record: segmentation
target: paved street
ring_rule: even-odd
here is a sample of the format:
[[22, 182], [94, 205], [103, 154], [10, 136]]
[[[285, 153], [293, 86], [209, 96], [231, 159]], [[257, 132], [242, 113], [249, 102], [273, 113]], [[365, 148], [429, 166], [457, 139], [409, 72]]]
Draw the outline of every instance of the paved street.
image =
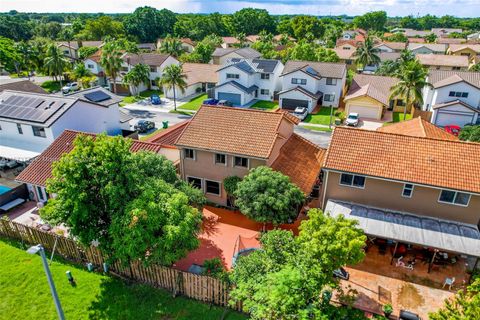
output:
[[152, 107], [147, 110], [144, 108], [135, 108], [135, 106], [129, 105], [122, 108], [135, 118], [130, 121], [130, 125], [133, 126], [139, 120], [149, 120], [155, 122], [156, 128], [162, 128], [162, 121], [168, 121], [170, 126], [188, 119], [192, 117], [191, 116], [179, 114], [171, 113], [164, 111], [154, 111]]
[[315, 131], [306, 129], [299, 126], [295, 126], [294, 132], [309, 140], [314, 143], [323, 148], [327, 148], [330, 142], [331, 138], [331, 132]]

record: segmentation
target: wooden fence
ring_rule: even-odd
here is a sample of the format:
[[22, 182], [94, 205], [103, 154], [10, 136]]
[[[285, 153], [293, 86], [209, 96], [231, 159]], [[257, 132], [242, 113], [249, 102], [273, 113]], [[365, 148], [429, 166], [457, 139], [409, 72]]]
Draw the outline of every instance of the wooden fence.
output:
[[[109, 265], [109, 269], [114, 275], [118, 275], [139, 282], [162, 288], [171, 292], [175, 295], [179, 294], [196, 300], [221, 306], [228, 306], [230, 286], [217, 278], [180, 271], [172, 268], [156, 265], [145, 266], [139, 262], [135, 261], [126, 266], [118, 262]], [[19, 240], [30, 245], [42, 244], [46, 250], [52, 251], [55, 245], [55, 254], [59, 255], [68, 260], [81, 264], [92, 263], [97, 269], [102, 270], [103, 263], [107, 261], [107, 257], [97, 248], [93, 246], [85, 247], [73, 240], [62, 236], [46, 232], [11, 221], [0, 219], [0, 235], [9, 238]], [[241, 303], [237, 303], [232, 309], [242, 311]]]

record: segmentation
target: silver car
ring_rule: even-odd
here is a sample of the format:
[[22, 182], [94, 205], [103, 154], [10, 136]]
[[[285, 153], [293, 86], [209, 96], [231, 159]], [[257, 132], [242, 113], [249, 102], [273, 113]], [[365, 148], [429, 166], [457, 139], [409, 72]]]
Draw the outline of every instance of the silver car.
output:
[[308, 109], [304, 107], [296, 107], [293, 113], [293, 115], [294, 115], [302, 121], [307, 117], [308, 113]]
[[348, 117], [346, 119], [346, 125], [348, 126], [352, 126], [356, 127], [358, 125], [359, 121], [359, 114], [357, 113], [351, 112], [353, 113], [349, 113]]

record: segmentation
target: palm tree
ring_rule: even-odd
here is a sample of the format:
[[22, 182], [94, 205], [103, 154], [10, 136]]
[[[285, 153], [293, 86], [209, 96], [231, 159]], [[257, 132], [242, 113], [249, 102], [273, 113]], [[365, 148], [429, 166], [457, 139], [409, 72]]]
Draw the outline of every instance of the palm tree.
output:
[[357, 63], [358, 63], [364, 66], [377, 64], [381, 61], [380, 60], [379, 56], [375, 53], [378, 51], [374, 46], [373, 38], [369, 36], [365, 39], [365, 42], [360, 45], [357, 49], [355, 53], [355, 55], [357, 59]]
[[162, 53], [171, 55], [175, 57], [179, 56], [184, 52], [181, 41], [179, 39], [168, 36], [162, 41], [159, 51]]
[[247, 41], [246, 34], [244, 33], [238, 33], [235, 37], [238, 41], [238, 43], [234, 45], [237, 47], [242, 48], [243, 48], [247, 46]]
[[137, 95], [138, 94], [137, 89], [139, 85], [143, 83], [147, 83], [150, 81], [149, 77], [150, 73], [150, 69], [148, 65], [140, 63], [134, 66], [123, 78], [123, 83], [131, 87], [133, 92], [132, 91], [133, 95]]
[[16, 43], [15, 47], [20, 55], [20, 59], [19, 60], [21, 67], [25, 69], [27, 72], [28, 79], [30, 80], [30, 69], [32, 65], [32, 48], [29, 43], [25, 42], [26, 41], [22, 41], [17, 43]]
[[177, 86], [183, 94], [187, 86], [185, 79], [186, 79], [186, 75], [183, 72], [182, 67], [178, 65], [173, 64], [166, 67], [163, 72], [162, 76], [159, 80], [159, 85], [164, 87], [168, 90], [173, 89], [174, 110], [176, 111], [176, 90]]
[[426, 81], [427, 71], [417, 60], [413, 60], [401, 65], [397, 76], [400, 80], [391, 88], [389, 100], [400, 98], [404, 100], [404, 120], [406, 120], [407, 109], [423, 104], [422, 90], [426, 86], [431, 86], [431, 84]]
[[115, 94], [117, 90], [116, 83], [117, 75], [121, 68], [123, 60], [122, 59], [122, 52], [117, 45], [113, 42], [107, 42], [102, 48], [101, 56], [100, 60], [100, 64], [105, 71], [106, 74], [112, 79], [113, 83], [113, 91]]
[[48, 71], [51, 76], [52, 74], [55, 80], [59, 79], [60, 83], [60, 87], [62, 87], [62, 77], [63, 73], [66, 69], [70, 61], [64, 56], [62, 52], [55, 43], [51, 43], [47, 49], [46, 56], [44, 61], [45, 67]]

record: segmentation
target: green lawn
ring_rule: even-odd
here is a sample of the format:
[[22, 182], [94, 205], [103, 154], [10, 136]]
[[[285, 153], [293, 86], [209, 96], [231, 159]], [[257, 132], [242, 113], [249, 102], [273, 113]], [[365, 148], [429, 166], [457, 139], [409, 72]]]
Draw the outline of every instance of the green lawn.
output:
[[58, 81], [45, 81], [45, 82], [41, 84], [41, 87], [47, 91], [49, 93], [57, 92], [60, 91], [61, 87], [60, 86], [60, 82]]
[[[318, 124], [329, 125], [330, 121], [331, 107], [321, 107], [320, 111], [318, 113], [314, 114], [309, 114], [304, 121], [304, 122], [314, 124]], [[336, 112], [334, 108], [333, 112], [332, 123], [334, 123], [336, 117], [335, 116]]]
[[304, 128], [305, 128], [305, 129], [317, 131], [330, 132], [333, 130], [327, 127], [322, 127], [312, 126], [304, 125], [299, 127]]
[[279, 107], [278, 103], [273, 102], [269, 101], [264, 101], [260, 100], [258, 101], [249, 108], [253, 109], [266, 110], [272, 111], [275, 110]]
[[[404, 121], [404, 113], [402, 112], [393, 112], [393, 123]], [[406, 118], [406, 120], [408, 120], [412, 119], [412, 115], [411, 113], [407, 113]]]
[[190, 101], [178, 107], [178, 108], [187, 110], [191, 110], [195, 111], [199, 109], [202, 104], [202, 102], [208, 98], [207, 94], [203, 94], [199, 96], [190, 100]]
[[[146, 319], [221, 319], [224, 309], [181, 297], [173, 298], [169, 292], [144, 285], [136, 284], [128, 284], [118, 279], [96, 273], [90, 273], [83, 268], [67, 263], [60, 263], [56, 257], [51, 266], [52, 274], [65, 315], [66, 319], [133, 319], [137, 320]], [[27, 254], [25, 250], [15, 247], [0, 239], [0, 319], [56, 319], [56, 312], [42, 266], [40, 257]], [[244, 315], [229, 310], [225, 320], [247, 319]], [[65, 273], [67, 269], [71, 271], [77, 285], [73, 288], [67, 280]]]
[[128, 96], [123, 98], [122, 102], [119, 103], [120, 106], [125, 106], [123, 105], [131, 104], [149, 97], [154, 94], [158, 95], [162, 97], [163, 95], [163, 93], [159, 90], [146, 90], [142, 92], [135, 96]]

